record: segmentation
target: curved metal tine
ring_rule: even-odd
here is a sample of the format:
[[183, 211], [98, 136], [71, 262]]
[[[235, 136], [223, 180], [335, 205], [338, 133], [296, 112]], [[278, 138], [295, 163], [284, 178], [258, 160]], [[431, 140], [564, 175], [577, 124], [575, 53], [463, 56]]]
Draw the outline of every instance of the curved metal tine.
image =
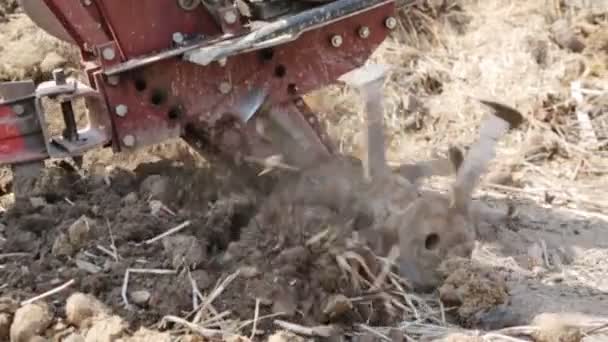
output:
[[364, 169], [365, 175], [368, 180], [373, 180], [383, 176], [390, 171], [386, 159], [384, 128], [384, 108], [383, 104], [384, 96], [383, 90], [386, 77], [390, 69], [387, 65], [371, 64], [354, 70], [340, 77], [339, 80], [350, 86], [357, 88], [363, 98], [365, 111], [366, 123], [366, 133], [365, 146], [366, 152], [364, 158]]
[[473, 191], [478, 182], [485, 171], [488, 164], [495, 156], [496, 152], [495, 150], [498, 140], [504, 136], [509, 130], [518, 126], [523, 122], [523, 115], [515, 109], [500, 103], [483, 100], [477, 100], [492, 109], [492, 114], [488, 115], [482, 122], [479, 132], [479, 138], [470, 148], [458, 171], [452, 190], [452, 206], [467, 208]]
[[461, 149], [451, 146], [448, 151], [448, 156], [444, 158], [438, 158], [434, 159], [410, 164], [404, 163], [393, 167], [393, 171], [410, 182], [412, 184], [417, 184], [420, 180], [434, 176], [450, 176], [456, 174], [462, 164], [464, 157]]

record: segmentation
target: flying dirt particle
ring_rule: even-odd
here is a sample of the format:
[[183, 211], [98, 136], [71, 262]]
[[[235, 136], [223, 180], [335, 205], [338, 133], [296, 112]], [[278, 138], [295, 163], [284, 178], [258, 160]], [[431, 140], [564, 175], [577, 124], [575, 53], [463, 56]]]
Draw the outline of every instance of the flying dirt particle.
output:
[[583, 340], [583, 335], [579, 327], [577, 327], [575, 322], [573, 322], [566, 317], [563, 317], [558, 314], [542, 314], [535, 317], [532, 323], [540, 329], [532, 334], [535, 342], [579, 342]]
[[39, 208], [44, 207], [47, 203], [45, 199], [41, 197], [30, 197], [29, 202], [30, 200], [30, 205], [34, 208]]
[[258, 268], [254, 266], [244, 266], [239, 269], [239, 274], [243, 277], [247, 279], [253, 278], [261, 274]]
[[83, 336], [79, 334], [75, 333], [73, 333], [71, 334], [62, 340], [62, 342], [85, 342], [85, 340]]
[[53, 319], [53, 315], [48, 306], [44, 303], [36, 303], [23, 306], [16, 311], [10, 330], [10, 342], [29, 342], [32, 337], [40, 334], [46, 330], [51, 324]]
[[441, 300], [448, 305], [454, 305], [458, 306], [458, 315], [465, 326], [471, 326], [477, 324], [476, 320], [480, 317], [482, 317], [481, 313], [489, 311], [508, 301], [508, 294], [505, 279], [499, 271], [476, 264], [471, 260], [461, 258], [447, 259], [440, 267], [439, 270], [446, 278], [439, 290]]
[[165, 251], [170, 257], [173, 267], [176, 268], [180, 267], [184, 263], [189, 266], [195, 266], [200, 264], [207, 259], [206, 251], [196, 237], [189, 235], [177, 234], [179, 235], [169, 236], [162, 240]]
[[337, 294], [332, 296], [328, 298], [326, 305], [324, 306], [323, 313], [326, 316], [331, 320], [341, 316], [352, 310], [353, 306], [350, 300], [345, 296], [341, 294]]
[[135, 291], [130, 294], [131, 299], [133, 303], [137, 305], [142, 307], [147, 305], [151, 297], [151, 295], [149, 291], [143, 290], [138, 290], [140, 291]]
[[305, 339], [290, 332], [281, 331], [274, 334], [269, 337], [267, 342], [303, 342], [306, 340]]
[[68, 235], [64, 234], [65, 233], [60, 233], [56, 238], [54, 242], [52, 247], [51, 252], [55, 257], [62, 256], [72, 256], [75, 252], [74, 248], [70, 242]]
[[207, 271], [203, 270], [196, 270], [191, 273], [192, 277], [195, 281], [200, 290], [204, 290], [209, 288], [213, 283], [212, 279]]
[[8, 340], [10, 331], [11, 319], [10, 315], [5, 313], [0, 313], [0, 341], [4, 341]]
[[132, 205], [138, 202], [138, 196], [135, 192], [131, 192], [122, 198], [122, 202], [126, 205]]
[[152, 175], [144, 179], [140, 186], [140, 193], [143, 198], [152, 198], [157, 199], [163, 201], [167, 197], [168, 193], [173, 192], [170, 186], [170, 181], [168, 177], [157, 175]]
[[113, 342], [122, 337], [128, 327], [127, 323], [122, 320], [119, 316], [99, 316], [93, 319], [91, 327], [87, 332], [85, 339], [86, 342]]
[[92, 296], [84, 293], [74, 293], [67, 299], [65, 308], [67, 321], [77, 327], [82, 327], [86, 320], [96, 317], [110, 314], [110, 309], [108, 308], [101, 302]]
[[154, 331], [144, 328], [140, 328], [134, 335], [126, 340], [126, 342], [171, 342], [171, 336], [167, 333], [163, 333]]
[[83, 215], [72, 224], [68, 229], [68, 235], [70, 243], [76, 248], [79, 248], [83, 246], [87, 243], [91, 236], [91, 228], [90, 224], [91, 220], [87, 216]]

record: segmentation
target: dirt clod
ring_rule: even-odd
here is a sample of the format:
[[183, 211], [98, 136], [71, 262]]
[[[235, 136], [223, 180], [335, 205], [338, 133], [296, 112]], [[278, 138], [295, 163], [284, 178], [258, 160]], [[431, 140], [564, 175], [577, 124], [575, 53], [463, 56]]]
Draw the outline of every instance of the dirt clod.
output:
[[109, 315], [110, 311], [105, 305], [91, 295], [80, 293], [75, 293], [68, 298], [66, 304], [66, 317], [68, 322], [78, 327], [83, 326], [86, 320], [96, 317], [105, 315]]
[[562, 317], [558, 314], [542, 314], [536, 317], [535, 317], [532, 323], [540, 329], [532, 334], [535, 342], [580, 342], [584, 337], [579, 327], [565, 317]]
[[45, 303], [36, 303], [23, 306], [16, 311], [10, 329], [10, 340], [13, 342], [29, 342], [31, 338], [44, 332], [52, 322], [53, 318], [53, 314]]
[[93, 319], [91, 327], [87, 332], [85, 338], [85, 342], [115, 342], [124, 334], [128, 326], [119, 316], [99, 316]]
[[564, 19], [560, 19], [553, 24], [551, 28], [553, 35], [553, 37], [558, 45], [563, 48], [575, 52], [581, 52], [585, 49], [585, 45], [583, 41], [578, 37], [571, 26], [568, 21]]
[[170, 260], [173, 267], [177, 268], [184, 264], [188, 266], [195, 266], [203, 263], [206, 259], [206, 251], [202, 244], [194, 236], [179, 234], [163, 238], [163, 246]]
[[486, 312], [508, 302], [508, 291], [504, 278], [495, 270], [477, 265], [471, 260], [457, 258], [448, 260], [441, 265], [440, 270], [446, 277], [443, 284], [439, 290], [440, 298], [449, 305], [458, 305], [458, 315], [465, 325], [475, 325], [480, 313]]
[[138, 290], [140, 291], [135, 291], [130, 294], [131, 299], [135, 305], [143, 306], [147, 305], [151, 297], [151, 295], [149, 291], [143, 290]]
[[69, 241], [75, 248], [79, 248], [86, 244], [91, 236], [91, 232], [90, 219], [83, 215], [74, 222], [68, 229], [68, 235]]

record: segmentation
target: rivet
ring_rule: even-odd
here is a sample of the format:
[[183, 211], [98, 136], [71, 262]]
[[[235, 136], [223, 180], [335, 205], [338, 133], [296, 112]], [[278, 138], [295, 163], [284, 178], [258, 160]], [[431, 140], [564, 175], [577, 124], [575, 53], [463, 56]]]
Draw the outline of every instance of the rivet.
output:
[[228, 82], [221, 82], [219, 86], [219, 91], [223, 94], [227, 94], [231, 91], [232, 87], [230, 83]]
[[371, 32], [371, 30], [366, 26], [362, 26], [358, 31], [359, 37], [363, 39], [365, 39], [369, 37]]
[[392, 30], [396, 28], [397, 26], [397, 20], [393, 17], [388, 17], [385, 21], [385, 25], [388, 29]]
[[133, 147], [135, 144], [135, 137], [132, 135], [127, 135], [123, 137], [123, 144], [128, 147]]
[[128, 108], [126, 105], [122, 104], [116, 106], [115, 111], [116, 115], [117, 115], [120, 117], [125, 117], [128, 112]]
[[173, 42], [177, 44], [182, 44], [184, 41], [184, 35], [180, 32], [175, 32], [174, 34], [173, 32], [172, 38]]
[[25, 109], [22, 105], [18, 104], [17, 104], [12, 107], [13, 112], [18, 116], [20, 116], [24, 114], [25, 113]]
[[231, 25], [237, 22], [237, 16], [235, 12], [233, 11], [227, 11], [224, 15], [224, 20], [227, 24]]
[[343, 40], [341, 36], [339, 35], [334, 35], [333, 37], [332, 35], [331, 42], [332, 46], [336, 47], [336, 48], [341, 46], [343, 42]]
[[111, 86], [116, 86], [118, 85], [120, 81], [120, 77], [116, 75], [111, 75], [113, 76], [108, 76], [107, 80], [108, 84], [113, 85]]
[[116, 56], [114, 48], [110, 47], [105, 47], [102, 52], [103, 58], [109, 61], [109, 60], [113, 60]]

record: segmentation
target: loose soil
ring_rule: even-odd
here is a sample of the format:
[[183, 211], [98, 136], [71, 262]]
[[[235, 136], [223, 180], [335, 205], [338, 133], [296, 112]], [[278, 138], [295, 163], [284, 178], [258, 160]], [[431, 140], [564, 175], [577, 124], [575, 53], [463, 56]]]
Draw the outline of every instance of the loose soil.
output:
[[[345, 272], [344, 256], [351, 267], [361, 260], [377, 275], [383, 264], [364, 246], [357, 243], [357, 213], [347, 209], [350, 198], [338, 198], [322, 184], [333, 184], [335, 177], [318, 171], [303, 178], [286, 175], [273, 195], [245, 183], [236, 173], [212, 167], [180, 141], [173, 141], [126, 155], [113, 155], [107, 149], [87, 154], [82, 171], [65, 161], [48, 162], [30, 199], [15, 204], [10, 170], [0, 169], [0, 340], [32, 341], [35, 334], [51, 340], [78, 341], [73, 332], [87, 338], [103, 332], [110, 342], [123, 335], [134, 335], [130, 340], [170, 341], [168, 333], [184, 336], [183, 325], [169, 322], [167, 316], [193, 318], [202, 302], [214, 293], [218, 296], [204, 309], [204, 318], [226, 315], [204, 326], [250, 335], [252, 321], [239, 330], [235, 327], [256, 317], [259, 340], [277, 331], [276, 318], [306, 326], [334, 324], [346, 332], [365, 331], [361, 326], [400, 327], [426, 312], [422, 323], [485, 330], [532, 324], [542, 328], [531, 335], [536, 341], [581, 340], [578, 322], [602, 321], [608, 309], [608, 218], [604, 194], [608, 187], [606, 146], [584, 154], [569, 97], [569, 81], [581, 78], [590, 86], [603, 85], [608, 55], [605, 17], [597, 14], [566, 16], [569, 26], [586, 46], [580, 53], [561, 47], [552, 34], [557, 16], [554, 8], [540, 1], [462, 1], [455, 7], [444, 1], [432, 21], [416, 18], [427, 25], [414, 42], [412, 33], [387, 41], [374, 58], [401, 67], [387, 86], [387, 117], [391, 159], [400, 162], [427, 159], [435, 151], [445, 152], [448, 143], [466, 145], [476, 136], [481, 110], [467, 96], [498, 98], [523, 110], [529, 123], [502, 143], [488, 179], [500, 186], [485, 183], [475, 197], [500, 210], [514, 209], [510, 221], [495, 223], [480, 222], [476, 228], [478, 239], [472, 260], [453, 260], [443, 265], [444, 284], [432, 294], [413, 294], [404, 282], [398, 284], [414, 301], [403, 306], [386, 304], [386, 298], [365, 284], [364, 271]], [[75, 69], [74, 51], [41, 32], [11, 5], [0, 5], [0, 80], [46, 79], [57, 65]], [[347, 153], [358, 154], [357, 139], [362, 120], [351, 92], [332, 87], [308, 96], [312, 105], [322, 111], [332, 136]], [[591, 117], [600, 143], [608, 138], [608, 123], [602, 113], [607, 104], [597, 99]], [[18, 312], [18, 303], [72, 281], [68, 288]], [[446, 341], [481, 340], [464, 329], [447, 337]], [[402, 330], [429, 341], [437, 332], [419, 331], [414, 324]], [[445, 191], [445, 179], [434, 179], [424, 187]], [[272, 341], [299, 341], [298, 337], [285, 333], [268, 338]], [[578, 314], [566, 324], [558, 318], [538, 314]], [[163, 239], [146, 242], [180, 225], [184, 228]], [[357, 166], [340, 180], [360, 179]], [[311, 179], [321, 185], [317, 192], [302, 184]], [[67, 299], [77, 293], [90, 295], [72, 302]], [[128, 288], [123, 299], [126, 270], [129, 274]], [[199, 341], [190, 330], [187, 341]], [[73, 319], [75, 311], [88, 319]], [[22, 317], [39, 317], [35, 324]]]

